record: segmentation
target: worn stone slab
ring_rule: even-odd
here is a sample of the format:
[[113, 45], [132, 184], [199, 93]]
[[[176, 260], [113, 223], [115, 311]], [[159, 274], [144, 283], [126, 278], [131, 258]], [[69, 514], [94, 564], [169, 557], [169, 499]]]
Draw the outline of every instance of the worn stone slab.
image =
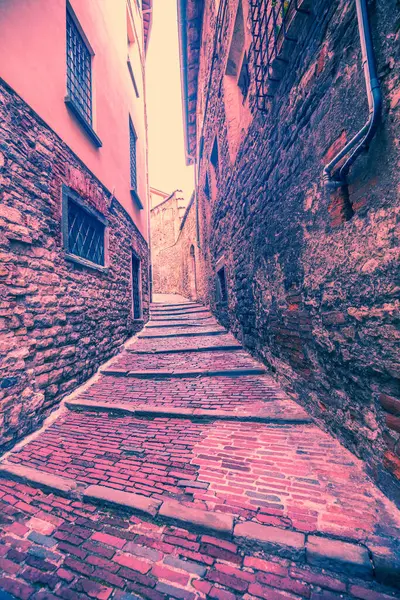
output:
[[138, 494], [121, 491], [99, 485], [92, 485], [85, 489], [83, 496], [85, 500], [116, 505], [153, 516], [155, 516], [161, 504], [161, 501], [149, 498]]
[[126, 377], [128, 373], [128, 369], [122, 369], [110, 367], [108, 367], [108, 368], [100, 370], [100, 373], [104, 375], [120, 377]]
[[293, 558], [299, 558], [304, 554], [305, 540], [305, 535], [302, 533], [271, 526], [267, 526], [251, 521], [236, 524], [234, 531], [234, 537], [243, 538], [250, 541], [259, 543], [263, 548], [272, 553]]
[[159, 511], [159, 515], [166, 518], [186, 524], [224, 534], [231, 534], [233, 527], [234, 517], [228, 514], [206, 511], [196, 508], [188, 507], [181, 503], [175, 500], [167, 500], [162, 503]]
[[148, 415], [154, 418], [154, 415], [161, 416], [174, 416], [184, 418], [190, 417], [194, 413], [194, 409], [167, 407], [166, 408], [153, 406], [141, 405], [129, 405], [129, 403], [118, 403], [84, 400], [74, 399], [65, 402], [66, 407], [76, 411], [88, 409], [103, 412], [117, 413], [144, 416]]
[[47, 491], [56, 492], [63, 496], [67, 496], [76, 493], [78, 488], [77, 484], [74, 480], [37, 470], [33, 468], [15, 464], [3, 463], [0, 466], [0, 478], [9, 478], [34, 485], [35, 487], [39, 487]]
[[372, 577], [373, 571], [367, 548], [359, 545], [339, 540], [334, 540], [318, 536], [308, 536], [306, 547], [306, 560], [308, 564], [328, 569], [337, 570], [355, 576]]

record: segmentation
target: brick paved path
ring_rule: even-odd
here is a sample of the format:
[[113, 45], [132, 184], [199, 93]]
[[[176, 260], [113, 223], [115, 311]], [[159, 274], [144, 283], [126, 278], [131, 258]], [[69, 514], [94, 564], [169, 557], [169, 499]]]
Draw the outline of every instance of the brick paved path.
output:
[[152, 320], [138, 336], [88, 384], [69, 397], [43, 428], [4, 456], [0, 465], [0, 590], [0, 598], [55, 598], [180, 599], [214, 598], [218, 599], [333, 600], [352, 598], [371, 600], [400, 598], [399, 513], [369, 480], [360, 462], [332, 438], [317, 427], [303, 409], [289, 398], [260, 364], [247, 354], [230, 334], [222, 330], [205, 308], [178, 298], [166, 298], [152, 307]]

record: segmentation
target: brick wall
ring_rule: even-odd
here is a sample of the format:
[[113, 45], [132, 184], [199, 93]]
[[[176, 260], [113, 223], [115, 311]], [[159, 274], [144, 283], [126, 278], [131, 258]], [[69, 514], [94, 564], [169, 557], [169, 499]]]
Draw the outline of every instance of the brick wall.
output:
[[[0, 447], [4, 448], [39, 424], [50, 407], [60, 401], [61, 397], [93, 374], [102, 362], [114, 354], [127, 337], [144, 324], [132, 320], [131, 256], [133, 251], [142, 259], [143, 317], [147, 321], [149, 301], [147, 244], [120, 204], [91, 174], [54, 132], [50, 130], [26, 104], [0, 80], [0, 394]], [[61, 222], [62, 184], [74, 189], [87, 205], [98, 210], [108, 221], [109, 247], [109, 272], [102, 272], [66, 261], [62, 243]]]
[[[399, 4], [394, 0], [370, 2], [371, 21], [384, 102], [382, 123], [368, 151], [352, 166], [348, 188], [330, 194], [322, 186], [322, 166], [364, 125], [368, 112], [354, 2], [316, 0], [312, 2], [314, 14], [303, 22], [298, 44], [291, 49], [286, 69], [265, 114], [255, 108], [254, 79], [250, 58], [251, 87], [246, 106], [252, 121], [241, 131], [235, 158], [230, 149], [223, 81], [238, 0], [229, 0], [221, 44], [210, 75], [214, 45], [215, 12], [213, 2], [206, 2], [199, 74], [198, 106], [207, 106], [203, 129], [199, 113], [197, 141], [203, 136], [204, 150], [199, 166], [199, 208], [202, 269], [206, 291], [203, 298], [211, 304], [219, 319], [276, 373], [292, 396], [304, 404], [315, 417], [361, 458], [366, 459], [371, 473], [389, 495], [398, 497], [400, 474], [400, 419], [398, 341], [398, 304], [395, 274], [398, 269], [399, 248], [396, 228], [400, 191], [400, 73]], [[215, 201], [203, 192], [215, 135], [219, 146], [218, 191]], [[228, 307], [216, 304], [216, 265], [224, 261], [228, 286]]]

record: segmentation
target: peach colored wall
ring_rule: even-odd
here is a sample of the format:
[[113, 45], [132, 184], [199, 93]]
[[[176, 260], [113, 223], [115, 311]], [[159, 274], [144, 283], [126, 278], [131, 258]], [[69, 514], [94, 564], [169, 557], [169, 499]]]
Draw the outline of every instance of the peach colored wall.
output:
[[[114, 191], [115, 196], [129, 213], [145, 238], [148, 239], [148, 187], [146, 126], [144, 96], [144, 69], [142, 21], [136, 0], [131, 0], [134, 29], [137, 34], [136, 40], [130, 48], [130, 55], [140, 96], [136, 96], [127, 65], [128, 46], [127, 39], [127, 0], [71, 0], [70, 4], [94, 52], [92, 65], [93, 87], [93, 127], [104, 145], [97, 149], [64, 103], [66, 92], [66, 0], [0, 0], [0, 75], [43, 119], [67, 144], [110, 191]], [[130, 196], [129, 114], [132, 119], [138, 138], [137, 156], [138, 191], [145, 210], [139, 210]]]

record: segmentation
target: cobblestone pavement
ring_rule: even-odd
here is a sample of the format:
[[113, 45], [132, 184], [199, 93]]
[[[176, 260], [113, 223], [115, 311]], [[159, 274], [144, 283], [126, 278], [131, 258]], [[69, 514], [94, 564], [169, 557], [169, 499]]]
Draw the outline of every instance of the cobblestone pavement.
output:
[[[323, 600], [356, 599], [372, 600], [400, 598], [399, 513], [368, 478], [360, 461], [314, 424], [302, 408], [292, 401], [258, 362], [248, 355], [233, 337], [219, 326], [204, 308], [177, 297], [165, 297], [152, 307], [152, 320], [99, 375], [72, 395], [41, 429], [4, 456], [0, 465], [0, 587], [0, 598], [43, 599], [115, 598], [120, 600], [215, 599]], [[159, 318], [170, 326], [161, 328]]]

